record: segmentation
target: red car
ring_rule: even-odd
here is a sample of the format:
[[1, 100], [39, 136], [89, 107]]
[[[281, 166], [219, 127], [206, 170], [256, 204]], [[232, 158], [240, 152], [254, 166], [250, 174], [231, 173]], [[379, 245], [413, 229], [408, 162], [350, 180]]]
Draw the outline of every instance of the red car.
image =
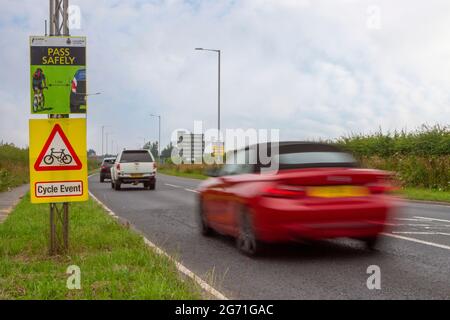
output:
[[[225, 164], [222, 168], [210, 173], [210, 177], [199, 186], [199, 219], [202, 235], [211, 235], [214, 231], [235, 237], [238, 249], [248, 255], [255, 255], [261, 247], [261, 242], [284, 242], [297, 240], [348, 237], [364, 241], [370, 249], [376, 244], [378, 235], [382, 232], [389, 213], [394, 207], [393, 197], [389, 195], [393, 189], [391, 173], [377, 170], [359, 168], [359, 164], [351, 155], [332, 145], [306, 142], [284, 142], [278, 144], [278, 151], [273, 152], [270, 163], [264, 166], [258, 156], [256, 161], [248, 161], [259, 152], [262, 144], [233, 152], [236, 159], [247, 159], [240, 164]], [[274, 163], [278, 164], [278, 171], [261, 172]], [[269, 149], [272, 145], [266, 144]]]

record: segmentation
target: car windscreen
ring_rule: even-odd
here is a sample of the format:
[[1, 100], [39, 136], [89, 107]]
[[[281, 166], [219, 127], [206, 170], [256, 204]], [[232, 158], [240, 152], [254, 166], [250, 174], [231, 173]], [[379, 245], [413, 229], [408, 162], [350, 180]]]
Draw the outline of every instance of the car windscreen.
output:
[[141, 162], [153, 162], [152, 156], [146, 151], [125, 151], [124, 153], [123, 151], [120, 161], [122, 163]]
[[103, 164], [111, 165], [114, 164], [115, 160], [116, 159], [105, 159], [103, 162]]
[[318, 167], [329, 164], [333, 166], [352, 166], [356, 165], [356, 160], [348, 153], [342, 152], [320, 151], [318, 152], [305, 152], [289, 153], [279, 154], [278, 158], [278, 162], [281, 167], [289, 168], [290, 167]]
[[288, 143], [282, 144], [282, 143], [272, 151], [269, 144], [269, 146], [267, 155], [274, 154], [270, 157], [271, 161], [267, 164], [259, 160], [257, 169], [274, 167], [270, 165], [273, 161], [277, 163], [276, 167], [281, 170], [286, 169], [309, 168], [332, 167], [360, 167], [356, 159], [349, 153], [344, 151], [337, 147], [329, 144], [303, 143]]

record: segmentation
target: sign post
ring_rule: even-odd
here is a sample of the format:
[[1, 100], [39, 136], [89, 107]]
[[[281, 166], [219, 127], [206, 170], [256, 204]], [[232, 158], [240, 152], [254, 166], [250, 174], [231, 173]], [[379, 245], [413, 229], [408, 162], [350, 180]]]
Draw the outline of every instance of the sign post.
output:
[[47, 114], [49, 119], [30, 119], [29, 125], [30, 141], [30, 189], [32, 203], [49, 203], [50, 213], [50, 232], [49, 255], [67, 253], [69, 246], [69, 202], [78, 201], [88, 201], [87, 170], [86, 118], [68, 119], [71, 113], [86, 114], [87, 103], [86, 84], [86, 39], [82, 37], [71, 37], [69, 33], [68, 14], [69, 0], [49, 0], [50, 24], [50, 36], [30, 36], [30, 72], [31, 114]]

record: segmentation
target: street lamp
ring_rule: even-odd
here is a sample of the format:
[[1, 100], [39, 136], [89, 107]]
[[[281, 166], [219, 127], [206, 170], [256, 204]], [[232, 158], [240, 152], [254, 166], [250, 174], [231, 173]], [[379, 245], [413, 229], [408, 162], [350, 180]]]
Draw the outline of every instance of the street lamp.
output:
[[108, 155], [108, 137], [109, 135], [113, 135], [115, 133], [111, 132], [107, 132], [106, 134], [105, 132], [106, 138], [106, 155]]
[[214, 49], [196, 48], [194, 49], [196, 50], [205, 51], [209, 51], [218, 53], [218, 139], [220, 142], [220, 103], [221, 97], [220, 99], [221, 93], [221, 79], [220, 81], [221, 75], [221, 50]]
[[151, 117], [157, 117], [159, 121], [158, 124], [158, 155], [159, 161], [161, 164], [161, 155], [160, 151], [161, 143], [161, 117], [160, 115], [150, 114]]
[[108, 125], [102, 125], [102, 155], [104, 155], [104, 131], [105, 127], [111, 127]]

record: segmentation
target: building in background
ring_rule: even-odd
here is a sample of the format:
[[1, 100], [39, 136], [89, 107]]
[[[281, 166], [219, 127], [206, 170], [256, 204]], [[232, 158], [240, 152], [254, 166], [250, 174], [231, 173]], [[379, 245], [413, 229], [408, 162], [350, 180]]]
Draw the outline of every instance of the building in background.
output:
[[205, 147], [204, 134], [195, 134], [182, 131], [177, 131], [177, 147], [179, 151], [178, 153], [181, 158], [183, 163], [191, 163], [189, 164], [197, 163], [201, 164], [203, 162], [203, 158]]

